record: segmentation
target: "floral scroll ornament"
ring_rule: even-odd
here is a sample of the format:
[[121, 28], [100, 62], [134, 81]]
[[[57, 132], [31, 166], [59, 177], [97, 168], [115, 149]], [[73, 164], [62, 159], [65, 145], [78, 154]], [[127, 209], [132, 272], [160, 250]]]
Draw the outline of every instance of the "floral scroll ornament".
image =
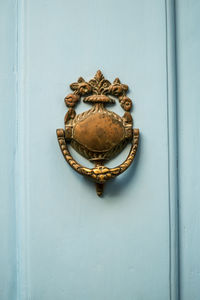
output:
[[[127, 85], [120, 82], [119, 78], [116, 78], [112, 84], [107, 80], [104, 77], [101, 71], [97, 71], [96, 76], [87, 83], [81, 76], [77, 82], [70, 84], [70, 88], [75, 92], [70, 94], [65, 97], [65, 103], [67, 107], [75, 107], [79, 101], [81, 97], [84, 97], [93, 94], [93, 97], [88, 97], [84, 98], [83, 102], [92, 102], [101, 101], [107, 102], [114, 103], [114, 99], [106, 97], [104, 95], [111, 95], [118, 98], [121, 106], [125, 111], [130, 111], [132, 107], [132, 102], [130, 98], [126, 96], [128, 89]], [[99, 97], [95, 97], [96, 94]]]
[[[130, 166], [134, 159], [137, 150], [139, 137], [139, 129], [132, 129], [133, 121], [130, 112], [132, 105], [131, 99], [127, 97], [128, 87], [126, 84], [122, 84], [118, 77], [111, 84], [103, 75], [99, 69], [93, 78], [87, 82], [81, 77], [69, 86], [73, 92], [67, 95], [64, 100], [68, 110], [64, 118], [65, 126], [65, 130], [61, 129], [57, 129], [57, 136], [61, 150], [66, 160], [71, 167], [79, 173], [93, 179], [96, 183], [97, 195], [102, 195], [104, 183], [108, 180], [117, 176], [126, 170]], [[122, 151], [129, 141], [132, 143], [132, 148], [126, 160], [120, 165], [115, 168], [108, 168], [104, 166], [106, 162], [114, 157]], [[70, 143], [73, 148], [83, 156], [95, 164], [95, 168], [91, 169], [84, 167], [75, 161], [68, 150], [67, 143]], [[114, 104], [116, 97], [125, 112], [122, 117], [104, 107], [108, 104]], [[82, 99], [84, 102], [92, 104], [92, 108], [76, 116], [75, 106]]]

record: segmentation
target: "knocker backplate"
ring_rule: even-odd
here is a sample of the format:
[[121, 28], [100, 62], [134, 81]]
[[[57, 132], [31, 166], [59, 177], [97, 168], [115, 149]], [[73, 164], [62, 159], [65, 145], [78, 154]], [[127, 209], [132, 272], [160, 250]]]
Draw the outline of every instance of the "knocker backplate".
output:
[[[68, 110], [64, 119], [65, 129], [57, 129], [57, 137], [62, 152], [67, 162], [75, 171], [92, 179], [96, 184], [97, 195], [101, 196], [103, 191], [103, 186], [106, 181], [119, 175], [127, 169], [133, 161], [137, 150], [139, 138], [139, 129], [133, 129], [133, 121], [130, 112], [132, 105], [131, 99], [127, 96], [128, 86], [120, 82], [119, 78], [116, 78], [112, 84], [105, 79], [101, 71], [97, 71], [96, 76], [87, 82], [81, 77], [74, 83], [69, 86], [73, 92], [66, 96], [64, 100]], [[133, 144], [128, 156], [124, 162], [115, 168], [109, 168], [105, 166], [106, 162], [118, 155], [126, 146], [129, 142]], [[68, 143], [79, 153], [90, 161], [94, 163], [94, 168], [90, 169], [81, 165], [73, 159], [68, 149]], [[110, 108], [115, 102], [117, 98], [121, 106], [126, 111], [122, 117], [117, 114], [107, 109], [108, 104]], [[84, 102], [92, 105], [92, 108], [80, 114], [76, 114], [75, 107], [80, 100]]]

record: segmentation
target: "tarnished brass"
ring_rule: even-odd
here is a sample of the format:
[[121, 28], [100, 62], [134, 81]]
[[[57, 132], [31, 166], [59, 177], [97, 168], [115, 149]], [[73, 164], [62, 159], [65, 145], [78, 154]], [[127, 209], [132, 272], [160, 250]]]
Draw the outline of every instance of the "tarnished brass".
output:
[[[126, 96], [128, 89], [128, 85], [122, 84], [117, 77], [112, 84], [106, 80], [100, 70], [96, 72], [96, 76], [87, 83], [81, 76], [77, 82], [70, 85], [73, 92], [65, 97], [65, 103], [68, 109], [64, 119], [65, 125], [65, 129], [57, 129], [57, 137], [62, 152], [66, 160], [71, 167], [79, 173], [93, 179], [96, 183], [96, 190], [98, 195], [101, 196], [103, 191], [103, 186], [106, 181], [119, 175], [129, 167], [133, 161], [137, 150], [139, 138], [139, 129], [133, 129], [133, 121], [130, 112], [132, 105], [131, 99]], [[103, 165], [118, 154], [119, 154], [130, 141], [132, 145], [129, 155], [123, 163], [114, 168], [109, 168]], [[72, 158], [67, 146], [68, 142], [75, 150], [83, 156], [95, 164], [94, 168], [90, 169], [81, 165]], [[118, 98], [120, 105], [125, 111], [124, 115], [121, 117], [115, 113], [106, 109], [105, 105], [115, 103], [115, 98]], [[84, 102], [92, 104], [92, 108], [89, 110], [77, 115], [74, 107], [82, 97]]]

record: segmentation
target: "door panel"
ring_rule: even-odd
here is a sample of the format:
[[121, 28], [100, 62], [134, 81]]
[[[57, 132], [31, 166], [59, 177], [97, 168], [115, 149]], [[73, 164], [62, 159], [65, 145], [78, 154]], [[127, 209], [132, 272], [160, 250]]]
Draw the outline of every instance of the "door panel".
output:
[[199, 56], [200, 50], [199, 27], [200, 5], [199, 1], [187, 1], [177, 1], [177, 24], [178, 76], [178, 122], [179, 144], [179, 179], [180, 223], [180, 275], [181, 299], [185, 300], [190, 299], [198, 300], [200, 297], [200, 262], [199, 258], [200, 252], [199, 247], [200, 225], [199, 219], [200, 205], [200, 187], [199, 183], [200, 173], [199, 144], [200, 138], [200, 134], [199, 130], [200, 126], [199, 115], [200, 110], [199, 99], [199, 89], [200, 67]]
[[0, 161], [0, 239], [1, 243], [0, 248], [0, 299], [14, 299], [16, 291], [16, 258], [15, 227], [15, 192], [14, 175], [15, 173], [14, 162], [16, 150], [16, 104], [15, 100], [16, 88], [16, 31], [15, 27], [16, 19], [16, 7], [14, 1], [9, 0], [7, 1], [0, 1], [0, 38], [1, 42], [0, 51], [0, 107], [1, 114], [0, 121], [1, 134]]
[[[125, 1], [122, 6], [120, 1], [80, 1], [76, 2], [66, 1], [29, 1], [24, 3], [24, 30], [21, 42], [24, 54], [21, 64], [21, 86], [23, 90], [21, 108], [23, 143], [21, 168], [25, 169], [23, 201], [26, 208], [22, 217], [23, 226], [27, 229], [23, 237], [26, 242], [21, 250], [26, 258], [24, 265], [24, 279], [27, 283], [28, 288], [27, 292], [31, 299], [92, 299], [169, 299], [169, 241], [168, 140], [167, 111], [166, 34], [165, 3], [156, 1]], [[131, 87], [130, 95], [134, 100], [134, 116], [135, 126], [141, 129], [141, 139], [139, 152], [133, 168], [113, 182], [107, 185], [103, 200], [97, 197], [92, 183], [74, 173], [65, 163], [59, 149], [54, 130], [63, 126], [63, 119], [66, 109], [62, 98], [69, 92], [68, 84], [81, 76], [87, 79], [92, 77], [99, 67], [107, 78], [113, 80], [117, 76]], [[122, 114], [121, 108], [115, 110]], [[117, 158], [112, 164], [119, 163]]]
[[[9, 69], [6, 79], [2, 99], [6, 94], [9, 85], [13, 86], [8, 96], [8, 106], [2, 105], [5, 112], [2, 124], [3, 129], [12, 115], [12, 137], [2, 151], [6, 155], [3, 163], [9, 164], [6, 173], [2, 172], [5, 200], [1, 201], [4, 213], [1, 222], [7, 229], [7, 236], [2, 230], [2, 240], [5, 247], [1, 249], [2, 264], [6, 269], [6, 273], [0, 272], [4, 285], [0, 292], [1, 299], [68, 300], [179, 300], [178, 234], [178, 190], [181, 205], [180, 214], [180, 256], [181, 281], [182, 299], [198, 299], [198, 267], [190, 267], [190, 255], [193, 255], [192, 265], [196, 263], [197, 255], [187, 247], [190, 237], [184, 226], [190, 227], [191, 214], [187, 215], [189, 208], [187, 201], [192, 183], [184, 184], [189, 166], [184, 164], [186, 138], [181, 131], [185, 122], [186, 100], [184, 82], [190, 79], [186, 75], [188, 67], [187, 58], [186, 42], [188, 37], [183, 30], [183, 18], [186, 13], [186, 1], [177, 1], [177, 31], [175, 31], [175, 8], [173, 0], [159, 1], [155, 0], [95, 1], [43, 0], [19, 0], [15, 7], [11, 0], [6, 2], [5, 9], [6, 15], [4, 39], [8, 36], [7, 32], [8, 28], [12, 34], [5, 47], [7, 60], [3, 59], [5, 70]], [[129, 94], [134, 103], [133, 111], [134, 127], [139, 128], [141, 133], [139, 149], [132, 167], [118, 178], [106, 184], [103, 198], [97, 198], [93, 183], [83, 178], [70, 169], [62, 157], [56, 137], [56, 128], [62, 128], [66, 109], [63, 99], [69, 92], [69, 84], [81, 76], [87, 79], [91, 79], [99, 68], [110, 81], [118, 77], [131, 88]], [[120, 163], [128, 153], [128, 147], [121, 155], [110, 162], [108, 166], [114, 166]], [[175, 53], [178, 57], [178, 130], [177, 130], [176, 59]], [[88, 109], [90, 105], [82, 104], [78, 106], [78, 112]], [[73, 151], [76, 159], [85, 164], [89, 163]], [[117, 104], [113, 110], [122, 116], [123, 110]], [[16, 107], [10, 111], [12, 95], [16, 101]], [[177, 154], [180, 154], [179, 167], [179, 182], [177, 175]], [[188, 280], [188, 270], [193, 271], [191, 280]], [[198, 46], [194, 42], [192, 50], [194, 54]], [[197, 200], [198, 187], [193, 194]], [[12, 22], [8, 25], [8, 20], [13, 17]], [[7, 154], [11, 147], [13, 153]], [[195, 84], [193, 98], [196, 94]], [[179, 137], [177, 146], [177, 131]]]

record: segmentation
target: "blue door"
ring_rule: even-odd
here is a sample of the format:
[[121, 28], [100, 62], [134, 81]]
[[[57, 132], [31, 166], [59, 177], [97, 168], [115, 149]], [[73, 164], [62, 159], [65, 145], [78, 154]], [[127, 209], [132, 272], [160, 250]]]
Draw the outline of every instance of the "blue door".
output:
[[[199, 78], [200, 74], [199, 53], [200, 49], [199, 26], [200, 4], [198, 0], [151, 0], [100, 0], [71, 1], [67, 0], [0, 0], [1, 29], [1, 45], [0, 49], [1, 75], [1, 161], [0, 234], [1, 238], [0, 257], [0, 300], [200, 300], [199, 219], [199, 179], [200, 175], [199, 144]], [[129, 95], [133, 100], [133, 111], [134, 127], [140, 129], [140, 144], [133, 166], [121, 176], [106, 185], [103, 198], [97, 197], [92, 183], [71, 170], [62, 157], [56, 138], [56, 128], [63, 128], [63, 117], [66, 111], [63, 99], [70, 91], [68, 85], [82, 75], [87, 80], [92, 78], [99, 68], [110, 81], [118, 77], [130, 87]], [[115, 166], [124, 160], [129, 150], [128, 146], [119, 156], [111, 161], [107, 166]], [[74, 152], [75, 159], [89, 166], [88, 162]], [[88, 109], [88, 104], [78, 106], [78, 113]], [[113, 110], [122, 116], [122, 109], [116, 105]]]

